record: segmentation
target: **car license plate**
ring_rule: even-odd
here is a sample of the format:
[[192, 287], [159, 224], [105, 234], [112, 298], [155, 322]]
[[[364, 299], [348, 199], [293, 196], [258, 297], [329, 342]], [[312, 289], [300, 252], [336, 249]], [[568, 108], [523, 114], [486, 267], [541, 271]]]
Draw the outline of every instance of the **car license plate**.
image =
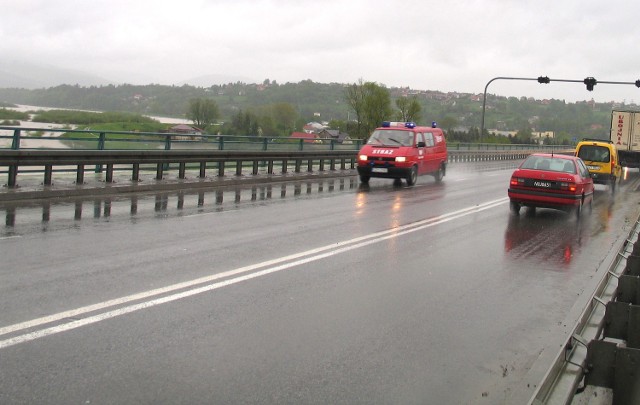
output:
[[387, 173], [388, 171], [388, 169], [386, 168], [372, 168], [372, 172], [375, 173]]
[[590, 170], [599, 170], [600, 168], [599, 166], [589, 165], [586, 167]]

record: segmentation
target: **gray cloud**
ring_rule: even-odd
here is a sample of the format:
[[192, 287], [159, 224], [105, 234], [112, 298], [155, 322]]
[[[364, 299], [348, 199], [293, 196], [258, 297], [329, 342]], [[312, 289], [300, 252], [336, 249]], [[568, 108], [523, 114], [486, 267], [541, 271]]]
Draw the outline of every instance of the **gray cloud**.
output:
[[[0, 53], [16, 60], [39, 61], [65, 68], [71, 68], [120, 82], [174, 84], [195, 77], [213, 74], [250, 77], [260, 81], [266, 78], [283, 82], [309, 79], [320, 82], [354, 82], [361, 78], [392, 86], [480, 93], [490, 79], [497, 76], [532, 77], [543, 75], [558, 79], [580, 79], [591, 75], [600, 80], [633, 81], [640, 79], [640, 54], [633, 50], [640, 28], [635, 21], [640, 5], [634, 1], [623, 0], [614, 6], [594, 0], [556, 2], [548, 0], [514, 2], [505, 0], [463, 1], [399, 1], [223, 0], [141, 1], [101, 0], [88, 2], [80, 0], [9, 0], [3, 2], [3, 11], [0, 15]], [[543, 86], [536, 83], [494, 82], [488, 92], [505, 95], [544, 98], [614, 100], [640, 100], [640, 90], [632, 86], [599, 85], [590, 94], [580, 84], [554, 83]]]

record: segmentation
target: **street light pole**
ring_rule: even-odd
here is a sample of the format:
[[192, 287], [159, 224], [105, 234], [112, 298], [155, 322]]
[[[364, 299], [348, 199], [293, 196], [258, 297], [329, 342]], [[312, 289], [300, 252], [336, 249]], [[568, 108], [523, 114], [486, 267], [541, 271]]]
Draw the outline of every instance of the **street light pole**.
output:
[[498, 80], [538, 80], [538, 78], [528, 78], [506, 77], [496, 77], [488, 81], [484, 89], [483, 98], [482, 113], [481, 118], [480, 139], [480, 143], [482, 143], [482, 139], [484, 134], [485, 120], [486, 103], [487, 93], [487, 88], [493, 81]]

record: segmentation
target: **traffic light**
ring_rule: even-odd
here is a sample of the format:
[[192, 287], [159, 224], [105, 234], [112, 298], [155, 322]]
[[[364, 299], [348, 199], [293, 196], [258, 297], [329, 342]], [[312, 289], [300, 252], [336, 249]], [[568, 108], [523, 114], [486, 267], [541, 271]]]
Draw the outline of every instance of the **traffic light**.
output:
[[541, 76], [537, 78], [537, 81], [541, 84], [549, 84], [550, 82], [550, 80], [548, 76]]
[[597, 83], [597, 81], [595, 78], [591, 77], [586, 77], [588, 78], [585, 78], [583, 82], [584, 82], [588, 91], [593, 91], [594, 87]]

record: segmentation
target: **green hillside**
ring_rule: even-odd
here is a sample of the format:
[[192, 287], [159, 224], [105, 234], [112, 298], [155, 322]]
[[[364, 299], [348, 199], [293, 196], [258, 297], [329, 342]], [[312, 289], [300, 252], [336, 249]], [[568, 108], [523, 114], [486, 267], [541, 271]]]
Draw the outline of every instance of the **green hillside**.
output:
[[[136, 85], [78, 86], [64, 85], [42, 89], [0, 89], [0, 103], [11, 103], [71, 109], [122, 112], [184, 118], [188, 108], [189, 100], [196, 98], [213, 99], [219, 108], [219, 122], [231, 122], [244, 112], [260, 111], [268, 106], [286, 103], [292, 105], [299, 117], [294, 124], [285, 126], [286, 130], [300, 130], [303, 124], [310, 121], [347, 122], [355, 118], [345, 99], [345, 85], [337, 83], [322, 84], [307, 80], [296, 83], [281, 84], [267, 80], [260, 84], [233, 83], [205, 88], [192, 86]], [[577, 103], [568, 103], [562, 100], [539, 100], [499, 96], [488, 94], [487, 99], [485, 121], [485, 128], [503, 131], [515, 131], [525, 134], [535, 131], [554, 131], [556, 139], [567, 140], [585, 137], [607, 137], [611, 108], [634, 108], [635, 106], [583, 102]], [[477, 138], [482, 112], [482, 94], [445, 93], [438, 91], [418, 90], [406, 88], [389, 88], [392, 104], [399, 97], [416, 96], [421, 105], [424, 124], [434, 121], [455, 137], [471, 141]]]

